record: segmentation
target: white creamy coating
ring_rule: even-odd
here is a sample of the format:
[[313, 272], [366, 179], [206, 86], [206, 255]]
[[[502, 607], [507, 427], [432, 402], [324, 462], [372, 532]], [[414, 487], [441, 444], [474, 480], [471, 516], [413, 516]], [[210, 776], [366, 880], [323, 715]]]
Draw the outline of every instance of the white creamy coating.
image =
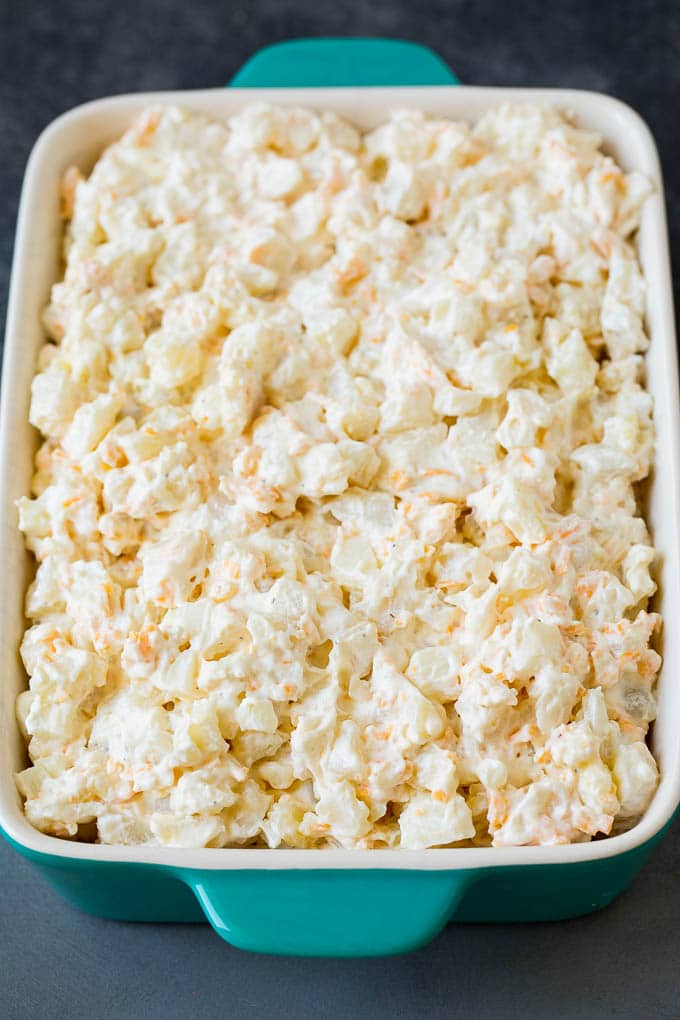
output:
[[31, 681], [18, 706], [33, 765], [17, 777], [29, 821], [47, 833], [112, 843], [188, 846], [352, 847], [541, 844], [579, 841], [629, 825], [647, 806], [659, 778], [644, 738], [655, 711], [653, 686], [661, 659], [648, 645], [660, 619], [647, 611], [654, 553], [635, 495], [654, 454], [651, 401], [642, 384], [644, 286], [631, 242], [648, 184], [601, 153], [598, 140], [550, 108], [502, 106], [471, 126], [403, 112], [365, 135], [333, 114], [252, 105], [224, 124], [173, 108], [151, 110], [103, 154], [87, 181], [74, 169], [65, 175], [66, 269], [44, 317], [49, 336], [32, 389], [31, 422], [43, 433], [32, 497], [19, 502], [20, 525], [39, 565], [29, 592], [22, 655]]

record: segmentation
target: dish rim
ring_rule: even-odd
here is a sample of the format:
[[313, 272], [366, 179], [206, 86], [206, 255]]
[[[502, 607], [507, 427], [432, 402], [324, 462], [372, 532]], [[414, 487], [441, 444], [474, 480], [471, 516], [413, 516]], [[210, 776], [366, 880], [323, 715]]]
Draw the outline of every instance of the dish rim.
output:
[[[642, 223], [655, 272], [643, 264], [648, 295], [660, 300], [651, 332], [653, 345], [662, 348], [666, 373], [662, 391], [671, 416], [669, 440], [672, 504], [667, 513], [680, 509], [680, 412], [670, 267], [662, 178], [655, 143], [645, 121], [627, 104], [601, 93], [569, 89], [456, 86], [429, 86], [289, 89], [285, 88], [207, 89], [120, 94], [82, 104], [54, 119], [40, 134], [29, 157], [22, 188], [10, 282], [0, 400], [0, 559], [7, 564], [17, 541], [16, 514], [8, 493], [17, 428], [28, 436], [27, 393], [15, 392], [14, 386], [20, 364], [22, 324], [31, 259], [42, 257], [30, 243], [31, 220], [46, 178], [60, 176], [50, 163], [65, 140], [104, 120], [113, 138], [122, 132], [118, 126], [149, 105], [175, 103], [189, 108], [230, 113], [245, 105], [261, 101], [343, 111], [357, 103], [357, 92], [385, 111], [403, 106], [425, 109], [451, 100], [451, 117], [461, 117], [461, 106], [478, 112], [505, 101], [525, 101], [569, 108], [588, 119], [590, 113], [608, 121], [621, 133], [627, 131], [641, 155], [638, 168], [653, 179], [656, 191], [646, 202]], [[628, 832], [590, 842], [543, 846], [411, 850], [385, 849], [378, 850], [222, 848], [181, 849], [81, 843], [43, 834], [26, 820], [12, 776], [0, 761], [0, 825], [8, 838], [26, 853], [71, 861], [136, 863], [197, 870], [287, 869], [462, 870], [494, 867], [580, 863], [614, 857], [633, 850], [654, 839], [669, 822], [680, 802], [680, 754], [675, 755], [674, 769], [665, 768], [654, 799], [639, 821]], [[12, 586], [11, 570], [4, 570], [0, 584], [0, 647], [4, 664], [11, 658], [20, 670], [16, 649], [7, 643], [8, 601], [20, 595]], [[5, 695], [6, 683], [0, 693], [0, 736], [17, 726], [14, 716], [14, 694]], [[677, 527], [663, 566], [677, 577], [680, 558]], [[680, 661], [665, 660], [659, 683], [665, 686]], [[680, 723], [680, 695], [677, 699], [675, 719]], [[664, 607], [667, 620], [673, 619], [672, 606]], [[607, 135], [604, 142], [615, 143], [618, 136]]]

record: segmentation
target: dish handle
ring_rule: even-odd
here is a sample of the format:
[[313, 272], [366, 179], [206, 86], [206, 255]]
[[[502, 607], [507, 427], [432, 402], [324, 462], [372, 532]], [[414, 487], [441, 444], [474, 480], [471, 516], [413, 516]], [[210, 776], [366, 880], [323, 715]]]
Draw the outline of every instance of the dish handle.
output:
[[428, 47], [404, 40], [381, 38], [329, 38], [290, 39], [264, 48], [251, 56], [229, 83], [231, 87], [248, 88], [284, 87], [288, 88], [348, 86], [352, 87], [385, 86], [456, 85], [460, 81], [442, 59]]
[[257, 870], [184, 872], [181, 876], [193, 890], [208, 920], [218, 935], [237, 948], [270, 954], [333, 957], [379, 956], [410, 951], [421, 947], [437, 935], [453, 915], [474, 879], [473, 871], [341, 870]]

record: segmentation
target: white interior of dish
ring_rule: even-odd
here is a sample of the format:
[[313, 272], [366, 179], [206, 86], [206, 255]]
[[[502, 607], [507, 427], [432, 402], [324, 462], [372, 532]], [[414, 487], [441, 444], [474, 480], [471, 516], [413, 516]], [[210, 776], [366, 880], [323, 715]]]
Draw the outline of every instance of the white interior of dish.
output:
[[[18, 225], [7, 323], [0, 414], [0, 561], [2, 565], [0, 612], [0, 823], [11, 838], [30, 849], [76, 859], [154, 862], [173, 868], [376, 868], [461, 869], [513, 864], [566, 863], [612, 856], [643, 843], [667, 823], [680, 799], [680, 685], [675, 681], [680, 665], [680, 629], [674, 624], [680, 610], [678, 522], [680, 518], [680, 427], [675, 338], [663, 193], [655, 145], [643, 121], [626, 105], [596, 93], [561, 90], [444, 87], [405, 88], [269, 90], [214, 90], [121, 96], [86, 104], [52, 122], [37, 142], [27, 168]], [[71, 163], [88, 172], [103, 148], [122, 134], [136, 114], [151, 103], [175, 103], [219, 117], [228, 115], [256, 100], [334, 110], [366, 129], [382, 122], [390, 109], [408, 107], [446, 117], [476, 119], [488, 108], [509, 101], [548, 103], [574, 112], [581, 126], [600, 132], [606, 148], [626, 170], [639, 169], [656, 183], [656, 193], [645, 205], [638, 247], [647, 282], [647, 319], [652, 342], [647, 362], [648, 384], [654, 398], [657, 433], [656, 469], [649, 488], [648, 516], [659, 557], [657, 572], [660, 587], [655, 607], [665, 614], [666, 625], [662, 643], [664, 663], [659, 684], [658, 717], [652, 733], [652, 748], [661, 768], [661, 784], [647, 813], [633, 829], [615, 837], [570, 846], [479, 849], [386, 850], [374, 851], [227, 849], [177, 850], [106, 846], [69, 842], [39, 833], [25, 820], [12, 774], [26, 764], [26, 751], [15, 720], [14, 699], [27, 682], [17, 651], [24, 625], [23, 597], [32, 568], [16, 525], [15, 500], [28, 491], [37, 436], [27, 423], [30, 385], [43, 332], [39, 320], [52, 284], [59, 276], [62, 227], [58, 214], [58, 189], [62, 173]]]

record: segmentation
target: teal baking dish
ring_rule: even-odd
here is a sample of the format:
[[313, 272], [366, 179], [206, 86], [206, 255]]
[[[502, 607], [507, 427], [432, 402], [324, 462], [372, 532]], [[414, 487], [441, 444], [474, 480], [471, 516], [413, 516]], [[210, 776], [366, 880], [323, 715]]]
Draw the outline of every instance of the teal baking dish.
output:
[[171, 101], [207, 111], [229, 113], [254, 98], [334, 109], [369, 127], [394, 106], [415, 106], [432, 113], [472, 117], [509, 98], [570, 106], [582, 123], [599, 131], [624, 167], [640, 169], [655, 181], [656, 192], [646, 205], [638, 246], [648, 282], [648, 325], [652, 339], [648, 362], [648, 383], [655, 400], [659, 450], [663, 451], [663, 470], [657, 470], [650, 486], [648, 513], [662, 561], [658, 607], [670, 621], [680, 608], [679, 571], [680, 470], [677, 366], [662, 184], [654, 144], [644, 123], [630, 108], [605, 96], [578, 91], [456, 88], [457, 80], [435, 53], [405, 41], [359, 39], [296, 40], [261, 51], [234, 78], [231, 89], [118, 97], [84, 105], [56, 120], [39, 138], [27, 168], [17, 232], [4, 359], [0, 428], [0, 552], [3, 564], [0, 623], [3, 684], [0, 693], [0, 823], [5, 837], [70, 903], [97, 916], [132, 921], [210, 922], [217, 933], [234, 946], [259, 952], [323, 956], [367, 956], [410, 951], [428, 942], [447, 922], [557, 921], [606, 907], [629, 884], [671, 822], [680, 801], [680, 691], [673, 681], [680, 665], [680, 635], [669, 626], [662, 644], [665, 662], [659, 689], [659, 717], [652, 740], [663, 778], [651, 807], [632, 830], [610, 838], [571, 846], [410, 851], [274, 850], [171, 850], [72, 843], [36, 832], [25, 820], [12, 775], [26, 757], [14, 716], [14, 699], [25, 682], [16, 651], [23, 624], [22, 599], [30, 569], [16, 526], [14, 499], [27, 490], [35, 441], [27, 424], [28, 395], [40, 333], [39, 314], [57, 272], [60, 229], [57, 213], [58, 180], [67, 164], [91, 165], [99, 150], [124, 130], [132, 116], [151, 101]]

